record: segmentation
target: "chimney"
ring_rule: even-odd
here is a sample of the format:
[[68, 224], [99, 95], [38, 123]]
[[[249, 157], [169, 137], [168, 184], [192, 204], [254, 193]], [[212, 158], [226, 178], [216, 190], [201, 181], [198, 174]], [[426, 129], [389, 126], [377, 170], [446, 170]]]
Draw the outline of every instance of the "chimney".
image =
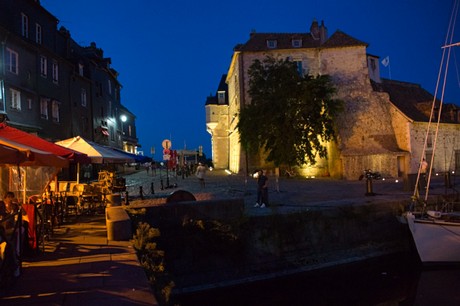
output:
[[314, 40], [316, 40], [320, 39], [320, 33], [318, 23], [316, 20], [317, 19], [314, 19], [311, 25], [310, 30], [310, 34]]
[[320, 31], [320, 41], [322, 45], [328, 38], [328, 34], [327, 29], [324, 24], [324, 23], [323, 19], [321, 22]]

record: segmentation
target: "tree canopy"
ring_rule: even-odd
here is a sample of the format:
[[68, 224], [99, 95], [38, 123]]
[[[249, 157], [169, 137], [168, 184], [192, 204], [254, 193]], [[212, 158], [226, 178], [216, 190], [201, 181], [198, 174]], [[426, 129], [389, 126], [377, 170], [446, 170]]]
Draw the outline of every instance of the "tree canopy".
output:
[[251, 103], [241, 108], [239, 115], [239, 121], [237, 126], [240, 134], [240, 143], [247, 152], [254, 153], [261, 149], [267, 151], [267, 161], [273, 162], [277, 165], [299, 166], [307, 163], [315, 164], [315, 156], [327, 157], [327, 149], [323, 143], [335, 139], [334, 117], [343, 109], [341, 101], [333, 98], [336, 91], [328, 75], [312, 76], [299, 73], [296, 63], [288, 59], [280, 60], [267, 56], [263, 61], [255, 60], [248, 70], [249, 80], [249, 92]]

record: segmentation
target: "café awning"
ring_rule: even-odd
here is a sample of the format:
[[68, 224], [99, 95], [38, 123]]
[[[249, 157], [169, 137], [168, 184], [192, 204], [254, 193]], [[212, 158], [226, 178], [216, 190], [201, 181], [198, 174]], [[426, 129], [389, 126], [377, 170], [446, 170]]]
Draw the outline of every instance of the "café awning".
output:
[[43, 151], [53, 153], [53, 154], [67, 159], [72, 162], [83, 163], [90, 163], [91, 161], [86, 154], [72, 150], [64, 148], [52, 142], [46, 140], [37, 136], [20, 130], [9, 126], [5, 122], [0, 124], [0, 137], [13, 141], [16, 143], [21, 144]]
[[86, 154], [90, 158], [92, 163], [96, 163], [100, 164], [105, 163], [130, 163], [135, 162], [133, 158], [121, 153], [115, 151], [108, 147], [103, 146], [90, 141], [83, 138], [79, 136], [56, 142], [57, 145], [77, 151]]
[[41, 166], [50, 167], [63, 168], [68, 167], [69, 163], [67, 159], [60, 157], [50, 152], [39, 150], [35, 148], [22, 144], [15, 142], [11, 140], [0, 137], [0, 145], [7, 146], [15, 149], [21, 152], [26, 158], [18, 164], [24, 166]]

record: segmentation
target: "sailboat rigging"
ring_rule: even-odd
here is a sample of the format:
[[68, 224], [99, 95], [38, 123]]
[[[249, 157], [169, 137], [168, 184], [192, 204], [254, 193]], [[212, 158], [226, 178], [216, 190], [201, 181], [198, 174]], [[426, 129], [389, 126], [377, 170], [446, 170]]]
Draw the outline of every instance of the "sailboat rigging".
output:
[[[434, 209], [430, 210], [428, 204], [430, 187], [432, 176], [440, 122], [447, 80], [450, 57], [452, 48], [460, 46], [460, 42], [453, 42], [455, 25], [459, 7], [459, 0], [455, 0], [450, 20], [445, 43], [442, 47], [442, 57], [437, 80], [436, 88], [431, 109], [431, 113], [427, 127], [423, 149], [420, 158], [419, 169], [410, 208], [404, 215], [407, 222], [420, 258], [423, 264], [448, 263], [460, 263], [460, 203], [453, 201], [445, 201], [439, 209]], [[424, 199], [420, 199], [419, 190], [422, 174], [422, 166], [426, 152], [432, 124], [434, 125], [434, 133], [431, 158], [429, 162], [429, 168], [426, 173], [426, 182]], [[440, 92], [440, 97], [437, 101], [438, 91]]]

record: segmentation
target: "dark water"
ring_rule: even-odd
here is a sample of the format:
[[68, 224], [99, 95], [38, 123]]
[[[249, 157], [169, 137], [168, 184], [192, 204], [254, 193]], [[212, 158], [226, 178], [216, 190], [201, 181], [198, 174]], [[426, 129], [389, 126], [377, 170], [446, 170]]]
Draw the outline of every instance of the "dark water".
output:
[[211, 290], [204, 292], [173, 297], [175, 303], [182, 306], [193, 305], [250, 305], [254, 306], [295, 305], [400, 305], [405, 306], [414, 305], [441, 306], [460, 305], [460, 267], [427, 268], [421, 267], [416, 260], [410, 257], [400, 256], [390, 256], [364, 262], [356, 263], [314, 272], [310, 272], [275, 280], [254, 283], [222, 289]]

